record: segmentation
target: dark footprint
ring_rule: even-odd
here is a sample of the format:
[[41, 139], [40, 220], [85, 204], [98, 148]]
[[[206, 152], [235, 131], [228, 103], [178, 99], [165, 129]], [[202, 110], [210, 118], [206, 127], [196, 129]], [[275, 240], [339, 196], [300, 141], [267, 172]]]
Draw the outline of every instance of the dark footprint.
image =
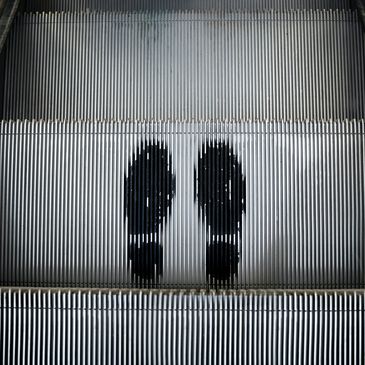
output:
[[139, 248], [136, 244], [130, 245], [128, 252], [129, 254], [129, 260], [131, 260], [131, 270], [133, 275], [136, 275], [143, 279], [150, 280], [155, 280], [157, 276], [162, 274], [162, 268], [163, 250], [161, 245], [155, 242], [150, 242], [148, 243], [142, 243]]
[[[223, 142], [215, 142], [211, 145], [204, 145], [202, 155], [198, 160], [198, 168], [195, 172], [196, 186], [196, 195], [199, 205], [213, 236], [229, 234], [232, 237], [240, 232], [242, 223], [242, 216], [245, 210], [245, 180], [242, 173], [242, 167], [230, 146]], [[221, 280], [228, 280], [232, 275], [236, 275], [238, 270], [239, 255], [237, 245], [231, 245], [223, 241], [215, 241], [216, 242], [207, 244], [207, 273], [210, 277]], [[237, 236], [236, 241], [240, 238]]]
[[128, 177], [125, 178], [125, 213], [128, 220], [128, 231], [131, 242], [136, 242], [134, 235], [154, 234], [153, 243], [145, 243], [144, 241], [139, 249], [135, 243], [131, 243], [128, 248], [129, 259], [132, 261], [132, 273], [147, 279], [153, 279], [155, 271], [160, 276], [163, 268], [162, 253], [162, 248], [160, 244], [158, 235], [159, 227], [167, 216], [170, 207], [175, 194], [175, 178], [171, 170], [171, 157], [167, 149], [158, 143], [152, 142], [141, 146], [135, 157], [128, 167]]
[[238, 271], [239, 255], [238, 250], [238, 246], [222, 241], [218, 241], [212, 243], [207, 246], [206, 255], [207, 275], [217, 280], [227, 280], [233, 275], [237, 275]]

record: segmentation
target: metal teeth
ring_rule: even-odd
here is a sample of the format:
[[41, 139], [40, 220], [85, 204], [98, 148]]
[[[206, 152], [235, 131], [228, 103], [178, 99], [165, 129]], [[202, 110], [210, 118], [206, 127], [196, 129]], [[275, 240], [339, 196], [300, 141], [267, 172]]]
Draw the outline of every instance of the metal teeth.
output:
[[203, 12], [75, 13], [25, 14], [17, 19], [7, 44], [4, 119], [101, 120], [165, 120], [218, 119], [285, 120], [365, 118], [365, 67], [364, 36], [355, 11], [339, 11], [228, 12]]
[[266, 122], [83, 122], [3, 121], [0, 125], [0, 285], [122, 287], [140, 286], [159, 287], [222, 287], [253, 288], [270, 287], [293, 288], [360, 288], [365, 286], [365, 261], [365, 195], [364, 164], [365, 120], [340, 121]]
[[167, 364], [183, 363], [190, 364], [263, 364], [365, 364], [364, 336], [365, 292], [320, 292], [287, 293], [269, 292], [200, 294], [185, 292], [180, 293], [162, 292], [119, 292], [36, 290], [1, 290], [0, 295], [0, 343], [2, 363], [57, 363], [78, 364], [82, 363]]
[[219, 10], [242, 11], [275, 10], [310, 9], [348, 9], [350, 6], [350, 1], [344, 0], [250, 0], [227, 0], [223, 1], [217, 0], [196, 0], [192, 1], [178, 0], [76, 0], [59, 0], [55, 1], [43, 0], [28, 0], [25, 5], [25, 11], [53, 11], [88, 11], [92, 10], [101, 11], [152, 11], [175, 10]]

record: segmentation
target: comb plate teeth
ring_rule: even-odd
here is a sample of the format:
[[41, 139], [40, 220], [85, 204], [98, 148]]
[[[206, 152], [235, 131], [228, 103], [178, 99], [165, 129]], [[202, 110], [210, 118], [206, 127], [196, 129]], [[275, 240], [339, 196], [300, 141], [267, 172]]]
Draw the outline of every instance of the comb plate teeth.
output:
[[113, 362], [118, 363], [150, 363], [169, 364], [175, 361], [198, 363], [262, 363], [269, 360], [275, 363], [342, 363], [364, 364], [364, 324], [365, 292], [334, 292], [322, 291], [300, 292], [248, 292], [202, 293], [159, 291], [145, 292], [45, 290], [29, 290], [7, 289], [0, 293], [0, 333], [3, 337], [0, 346], [3, 363], [15, 363], [31, 354], [39, 362], [76, 364], [84, 361], [88, 363]]

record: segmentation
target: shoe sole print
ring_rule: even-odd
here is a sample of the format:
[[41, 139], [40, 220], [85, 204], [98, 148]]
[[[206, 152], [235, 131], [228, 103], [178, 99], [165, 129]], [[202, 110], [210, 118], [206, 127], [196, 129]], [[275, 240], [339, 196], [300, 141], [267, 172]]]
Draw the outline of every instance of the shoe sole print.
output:
[[159, 232], [159, 228], [167, 217], [170, 208], [175, 194], [175, 177], [171, 170], [171, 157], [167, 149], [161, 143], [153, 142], [145, 142], [139, 149], [128, 167], [128, 177], [125, 177], [125, 214], [128, 219], [127, 227], [129, 240], [128, 251], [128, 258], [131, 265], [131, 271], [133, 276], [149, 281], [156, 281], [163, 271], [163, 248], [160, 242]]
[[[166, 220], [174, 198], [176, 189], [175, 177], [171, 168], [171, 156], [166, 147], [156, 142], [144, 142], [140, 147], [128, 167], [128, 175], [125, 179], [125, 213], [128, 220], [127, 226], [129, 239], [128, 254], [132, 275], [136, 278], [149, 281], [156, 281], [163, 272], [163, 248], [160, 242], [159, 227]], [[242, 168], [231, 147], [227, 143], [214, 141], [212, 145], [204, 144], [202, 148], [202, 155], [199, 159], [197, 168], [194, 172], [195, 186], [195, 197], [211, 233], [206, 244], [206, 272], [208, 281], [226, 281], [238, 273], [239, 253], [239, 235], [242, 225], [242, 214], [245, 209], [245, 181], [242, 174]]]
[[204, 144], [202, 147], [202, 154], [198, 161], [198, 165], [195, 172], [196, 190], [195, 196], [209, 228], [210, 236], [206, 244], [206, 270], [207, 280], [216, 284], [220, 281], [226, 281], [238, 273], [240, 234], [242, 227], [242, 219], [245, 208], [245, 180], [242, 174], [242, 168], [232, 148], [224, 142], [214, 140], [212, 144]]

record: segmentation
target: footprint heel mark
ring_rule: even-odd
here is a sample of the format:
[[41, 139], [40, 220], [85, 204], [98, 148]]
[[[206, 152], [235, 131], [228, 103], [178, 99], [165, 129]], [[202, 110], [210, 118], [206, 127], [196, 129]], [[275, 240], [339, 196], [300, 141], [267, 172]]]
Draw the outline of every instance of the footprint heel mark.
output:
[[160, 242], [159, 232], [159, 228], [166, 218], [171, 207], [173, 199], [175, 195], [175, 178], [171, 168], [171, 157], [166, 147], [162, 143], [146, 141], [142, 144], [134, 156], [128, 167], [128, 174], [125, 178], [125, 215], [127, 219], [127, 226], [129, 239], [128, 250], [128, 258], [130, 262], [131, 271], [133, 276], [147, 281], [155, 281], [163, 273], [163, 248]]
[[238, 271], [239, 253], [237, 245], [231, 244], [222, 240], [215, 238], [214, 237], [214, 241], [207, 245], [206, 253], [207, 271], [207, 275], [217, 280], [225, 281], [229, 279], [233, 275], [237, 275]]
[[156, 276], [162, 275], [162, 270], [163, 250], [162, 245], [156, 242], [142, 242], [138, 248], [138, 244], [130, 244], [128, 250], [128, 257], [131, 262], [131, 270], [133, 274], [138, 276], [139, 278], [147, 280], [156, 279]]

